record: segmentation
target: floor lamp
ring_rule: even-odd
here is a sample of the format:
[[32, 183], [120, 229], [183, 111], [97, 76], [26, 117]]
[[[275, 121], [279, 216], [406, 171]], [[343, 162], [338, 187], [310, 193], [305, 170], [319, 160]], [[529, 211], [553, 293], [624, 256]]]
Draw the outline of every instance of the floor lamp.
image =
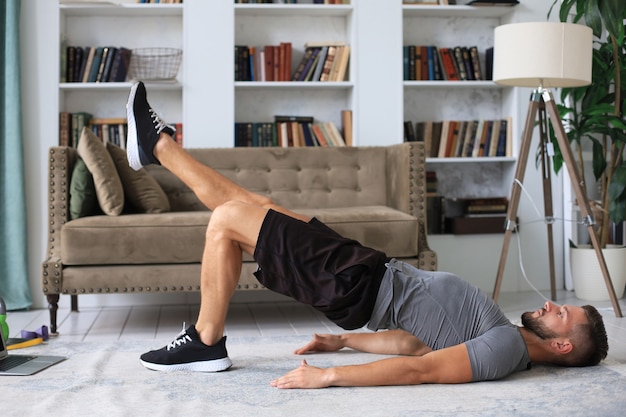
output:
[[547, 134], [548, 117], [554, 129], [559, 147], [562, 153], [582, 215], [595, 251], [616, 316], [622, 317], [620, 306], [597, 238], [593, 230], [595, 222], [592, 216], [584, 182], [579, 173], [556, 106], [550, 88], [575, 87], [587, 85], [591, 82], [592, 42], [592, 31], [589, 27], [577, 24], [549, 22], [531, 22], [502, 25], [495, 29], [494, 46], [493, 80], [501, 85], [536, 88], [531, 95], [519, 153], [506, 219], [504, 240], [492, 299], [497, 302], [503, 277], [508, 250], [516, 216], [534, 128], [537, 121], [540, 129], [544, 207], [548, 238], [548, 250], [552, 300], [556, 297], [552, 227], [553, 217], [549, 149]]

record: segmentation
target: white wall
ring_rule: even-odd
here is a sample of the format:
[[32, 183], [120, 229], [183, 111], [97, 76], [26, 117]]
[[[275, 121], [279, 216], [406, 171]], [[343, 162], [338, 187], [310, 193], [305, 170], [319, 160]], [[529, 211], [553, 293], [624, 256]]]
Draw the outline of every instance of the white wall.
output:
[[[51, 69], [59, 63], [57, 44], [59, 19], [56, 1], [22, 0], [21, 21], [21, 50], [23, 106], [23, 122], [28, 216], [29, 262], [29, 279], [36, 308], [46, 307], [47, 303], [40, 290], [40, 267], [45, 254], [47, 231], [46, 207], [47, 179], [47, 149], [57, 141], [58, 113], [49, 109], [58, 109], [58, 88], [57, 71]], [[362, 91], [357, 99], [360, 118], [380, 109], [380, 100], [386, 101], [385, 110], [393, 117], [381, 124], [375, 116], [356, 121], [361, 128], [362, 145], [400, 143], [402, 128], [402, 86], [397, 83], [388, 86], [378, 75], [372, 55], [361, 54], [358, 60], [360, 67], [356, 75], [362, 83], [371, 83], [372, 87]], [[541, 288], [548, 288], [547, 273], [547, 254], [545, 242], [545, 227], [525, 226], [521, 236], [525, 266], [533, 283]], [[401, 25], [401, 13], [389, 12], [376, 14], [376, 7], [380, 7], [379, 0], [352, 0], [362, 4], [357, 15], [358, 35], [362, 41], [372, 45], [380, 44], [377, 35], [391, 37], [396, 40], [386, 44], [401, 45], [401, 30], [393, 30], [386, 33], [368, 29], [372, 20], [392, 26]], [[224, 116], [224, 102], [206, 101], [208, 108], [192, 108], [191, 103], [217, 89], [231, 101], [233, 95], [228, 83], [217, 83], [186, 92], [183, 101], [186, 125], [193, 126], [187, 120], [209, 114]], [[155, 295], [101, 296], [81, 296], [81, 305], [126, 304], [143, 304], [157, 302], [175, 303], [198, 299], [196, 294], [169, 295], [162, 299]], [[523, 0], [514, 14], [514, 21], [544, 21], [551, 2], [543, 0]], [[541, 207], [541, 185], [539, 176], [533, 166], [534, 156], [531, 155], [525, 184]], [[232, 20], [215, 18], [210, 25], [217, 32], [210, 38], [219, 39], [226, 33], [232, 37], [233, 25]], [[520, 102], [517, 120], [524, 121], [530, 91], [517, 92]], [[562, 253], [560, 249], [562, 225], [556, 224], [558, 278], [562, 275]], [[558, 216], [562, 211], [560, 182], [554, 180], [555, 210]], [[524, 197], [519, 208], [526, 218], [533, 209]], [[517, 276], [512, 289], [528, 289]], [[61, 297], [61, 307], [69, 306], [69, 297]], [[205, 2], [196, 3], [190, 0], [190, 7], [203, 7]], [[192, 68], [186, 68], [185, 77], [194, 77]], [[394, 131], [383, 130], [383, 126], [396, 126]], [[402, 70], [398, 59], [398, 71]]]

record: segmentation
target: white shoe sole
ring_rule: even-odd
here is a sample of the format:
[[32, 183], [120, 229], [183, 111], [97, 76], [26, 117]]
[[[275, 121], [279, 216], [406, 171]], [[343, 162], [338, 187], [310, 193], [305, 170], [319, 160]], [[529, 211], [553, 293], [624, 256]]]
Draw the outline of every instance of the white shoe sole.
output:
[[218, 372], [226, 370], [232, 366], [231, 360], [227, 357], [225, 358], [208, 361], [201, 361], [183, 364], [163, 365], [146, 362], [140, 359], [141, 364], [145, 367], [152, 370], [169, 372], [180, 371], [205, 372]]
[[128, 130], [126, 147], [127, 151], [127, 157], [130, 167], [136, 171], [140, 170], [143, 166], [140, 160], [138, 146], [138, 142], [136, 126], [136, 122], [134, 117], [133, 104], [137, 88], [139, 84], [137, 83], [132, 86], [126, 106], [127, 116], [127, 126]]

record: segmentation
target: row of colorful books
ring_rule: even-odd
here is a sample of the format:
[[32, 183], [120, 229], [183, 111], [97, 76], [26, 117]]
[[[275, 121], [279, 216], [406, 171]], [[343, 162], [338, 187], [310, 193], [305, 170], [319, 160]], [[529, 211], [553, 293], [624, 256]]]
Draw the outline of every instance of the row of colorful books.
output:
[[404, 45], [403, 50], [403, 76], [405, 81], [423, 80], [475, 81], [492, 79], [493, 54], [493, 48], [488, 48], [485, 52], [485, 64], [482, 66], [478, 48], [474, 46], [439, 47], [431, 45]]
[[457, 120], [417, 122], [406, 121], [404, 125], [405, 141], [425, 141], [426, 156], [442, 158], [451, 157], [504, 157], [512, 155], [511, 126], [511, 117], [502, 119], [492, 120], [477, 120], [455, 121]]
[[93, 47], [67, 46], [66, 48], [62, 48], [62, 52], [66, 52], [61, 56], [61, 82], [123, 82], [126, 80], [132, 52], [131, 50], [124, 47], [100, 46]]
[[276, 116], [275, 122], [241, 122], [235, 123], [235, 147], [303, 147], [308, 146], [313, 147], [317, 146], [324, 147], [338, 147], [347, 146], [345, 134], [345, 127], [343, 135], [333, 122], [315, 122], [313, 117], [291, 116]]
[[303, 56], [296, 68], [292, 73], [292, 44], [288, 42], [283, 42], [278, 45], [268, 45], [262, 47], [235, 45], [235, 81], [343, 81], [346, 77], [350, 54], [350, 46], [342, 42], [310, 42], [305, 45]]

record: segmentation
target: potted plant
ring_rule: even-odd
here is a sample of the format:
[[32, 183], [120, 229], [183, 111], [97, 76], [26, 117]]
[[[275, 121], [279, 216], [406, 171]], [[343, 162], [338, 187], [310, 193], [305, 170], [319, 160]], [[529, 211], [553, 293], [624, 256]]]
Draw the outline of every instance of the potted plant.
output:
[[[560, 94], [561, 104], [557, 105], [582, 178], [586, 178], [582, 149], [590, 149], [593, 175], [598, 185], [598, 199], [590, 202], [595, 222], [594, 231], [603, 250], [607, 247], [611, 222], [621, 224], [626, 218], [626, 163], [624, 159], [624, 146], [626, 142], [626, 123], [623, 113], [626, 86], [622, 80], [626, 80], [626, 39], [624, 25], [626, 17], [626, 2], [619, 0], [554, 0], [548, 15], [560, 1], [559, 16], [561, 22], [583, 23], [593, 30], [594, 44], [591, 85], [574, 88], [563, 88]], [[596, 260], [577, 262], [575, 258], [572, 262], [572, 274], [577, 297], [589, 299], [600, 299], [597, 295], [589, 296], [587, 290], [596, 286], [578, 283], [575, 274], [581, 266], [594, 261], [598, 272], [592, 271], [586, 275], [596, 276], [598, 286], [604, 287]], [[605, 257], [618, 298], [623, 294], [626, 277], [621, 279], [619, 269], [626, 271], [626, 254], [618, 255], [620, 265], [617, 271], [609, 265], [609, 256], [605, 250]], [[550, 138], [556, 149], [552, 164], [557, 173], [564, 163], [553, 130], [550, 128]], [[594, 259], [596, 254], [590, 254]]]

